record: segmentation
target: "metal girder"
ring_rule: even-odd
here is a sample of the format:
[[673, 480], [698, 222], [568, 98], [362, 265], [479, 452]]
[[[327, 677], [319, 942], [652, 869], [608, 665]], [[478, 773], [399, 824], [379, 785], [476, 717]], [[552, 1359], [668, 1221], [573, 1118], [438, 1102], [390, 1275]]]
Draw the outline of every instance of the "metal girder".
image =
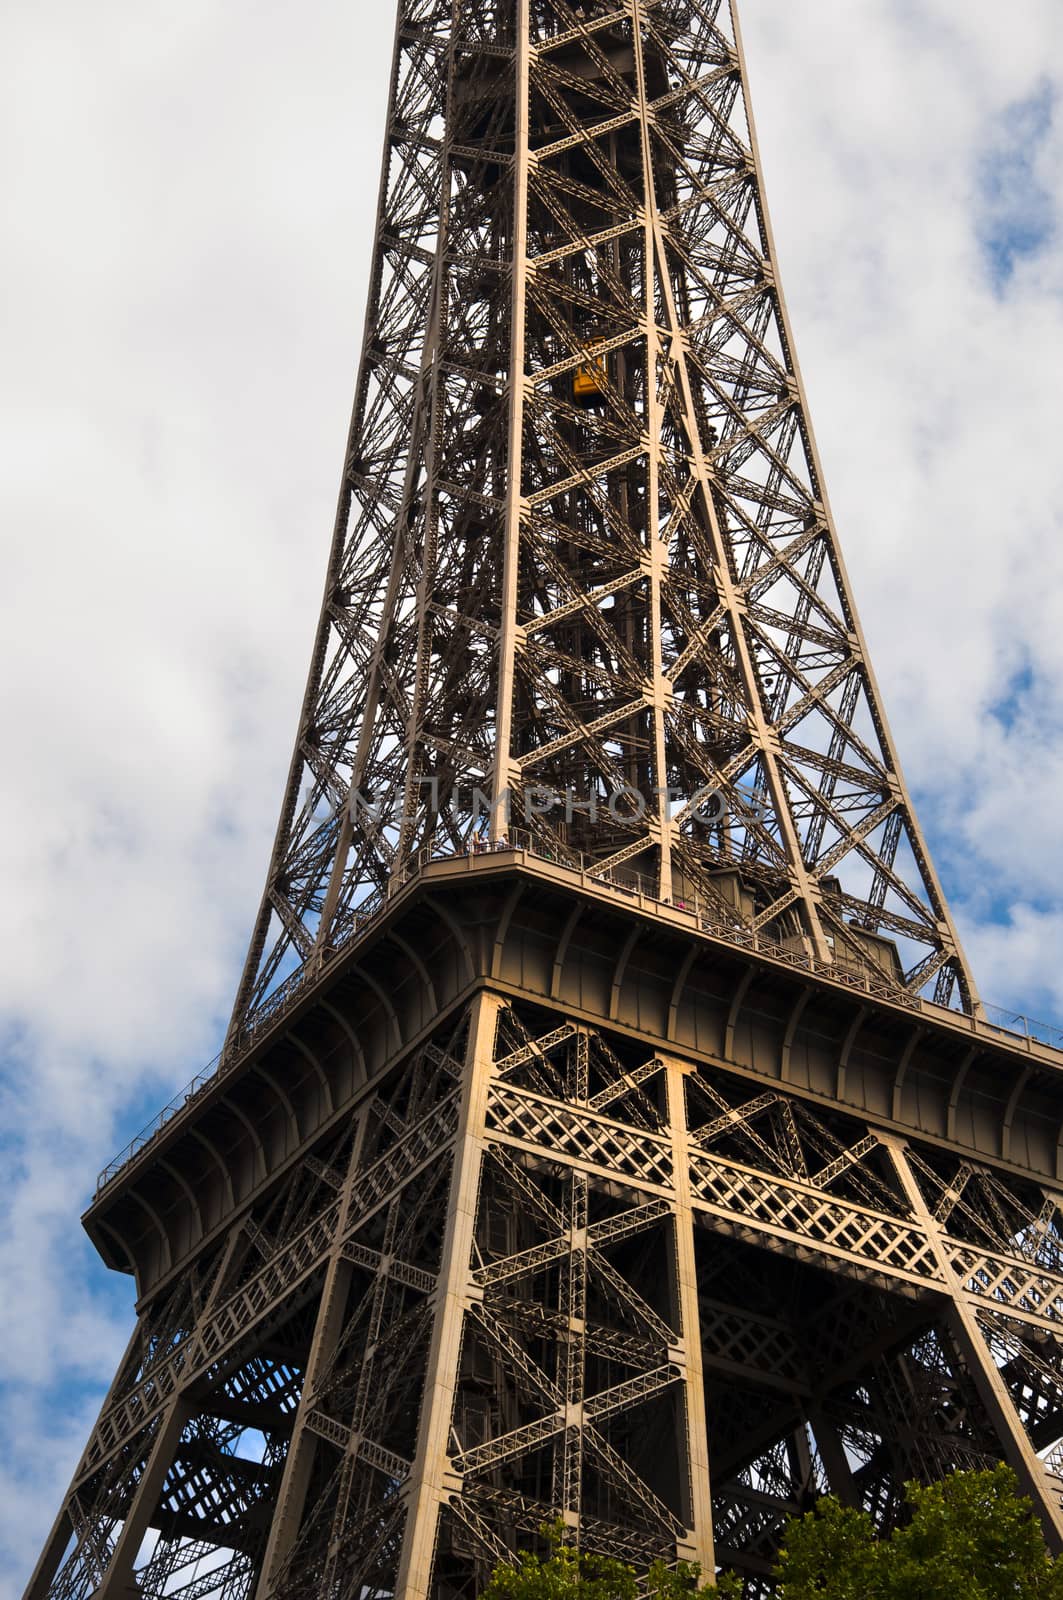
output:
[[[211, 1139], [196, 1145], [226, 1197], [214, 1224], [191, 1163], [164, 1165], [196, 1232], [172, 1242], [147, 1169], [123, 1198], [158, 1258], [137, 1327], [28, 1590], [28, 1600], [287, 1600], [467, 1597], [551, 1515], [587, 1550], [734, 1565], [761, 1600], [787, 1517], [830, 1487], [890, 1527], [906, 1479], [1007, 1457], [1018, 1465], [1051, 1540], [1063, 1541], [1063, 1228], [1055, 1194], [951, 1149], [964, 1059], [952, 1088], [948, 1139], [917, 1150], [851, 1108], [797, 1096], [801, 1026], [812, 988], [782, 982], [796, 967], [861, 987], [860, 1008], [833, 1069], [838, 1096], [877, 1007], [932, 999], [973, 1013], [975, 993], [888, 734], [826, 501], [775, 265], [733, 7], [715, 0], [400, 0], [366, 328], [323, 607], [276, 839], [220, 1068], [254, 1087], [229, 1109], [255, 1158], [255, 1184], [240, 1190]], [[503, 978], [503, 950], [513, 914], [533, 916], [547, 861], [578, 869], [587, 897], [567, 914], [549, 993], [558, 1001], [568, 944], [633, 894], [697, 914], [698, 936], [773, 953], [722, 995], [722, 1063], [691, 1040], [692, 1061], [621, 1025], [619, 994], [641, 989], [654, 953], [636, 922], [586, 981], [599, 998], [542, 1004]], [[449, 954], [394, 938], [422, 999], [408, 1032], [381, 964], [346, 948], [435, 857], [476, 853], [489, 842], [532, 841], [528, 885], [511, 881], [495, 944], [459, 926], [443, 890], [426, 900]], [[331, 1008], [359, 1074], [355, 1099], [333, 1096], [332, 1061], [296, 1020], [309, 977], [372, 997], [356, 1025]], [[780, 1063], [751, 1092], [733, 1048], [748, 1001], [777, 1019]], [[262, 1042], [282, 1026], [324, 1121], [300, 1124], [299, 1097]], [[912, 1029], [891, 1085], [894, 1117], [914, 1079], [924, 1021]], [[999, 1155], [1007, 1164], [1021, 1098], [1038, 1090], [1031, 1066], [1009, 1092]], [[666, 973], [673, 1022], [694, 959], [677, 945], [678, 973]]]
[[[632, 1552], [725, 1561], [763, 1587], [788, 1513], [830, 1486], [889, 1525], [906, 1479], [1006, 1457], [1018, 1462], [1050, 1532], [1063, 1518], [1057, 1469], [1063, 1466], [1063, 1295], [1056, 1196], [938, 1151], [915, 1150], [846, 1112], [817, 1112], [781, 1091], [753, 1097], [729, 1075], [507, 1002], [484, 988], [447, 1040], [416, 1052], [365, 1102], [352, 1125], [306, 1153], [229, 1235], [147, 1306], [63, 1511], [75, 1548], [33, 1596], [79, 1600], [104, 1583], [117, 1595], [134, 1572], [142, 1593], [288, 1600], [386, 1583], [404, 1595], [431, 1596], [436, 1581], [476, 1588], [497, 1556], [531, 1535], [531, 1507], [552, 1507], [590, 1548], [615, 1549], [618, 1527]], [[218, 1589], [202, 1586], [208, 1556]]]
[[[722, 0], [627, 0], [608, 8], [551, 0], [482, 0], [457, 12], [444, 0], [400, 0], [365, 336], [325, 595], [277, 837], [230, 1032], [230, 1050], [304, 971], [320, 968], [372, 903], [422, 855], [467, 849], [486, 807], [493, 839], [525, 826], [561, 859], [583, 862], [622, 890], [629, 861], [660, 898], [703, 896], [724, 918], [879, 974], [888, 933], [912, 985], [970, 1008], [973, 988], [891, 744], [830, 517], [774, 258], [735, 18]], [[715, 892], [721, 871], [744, 879], [747, 904]], [[568, 798], [549, 810], [533, 798], [547, 790]], [[709, 821], [697, 809], [706, 790], [718, 798]]]

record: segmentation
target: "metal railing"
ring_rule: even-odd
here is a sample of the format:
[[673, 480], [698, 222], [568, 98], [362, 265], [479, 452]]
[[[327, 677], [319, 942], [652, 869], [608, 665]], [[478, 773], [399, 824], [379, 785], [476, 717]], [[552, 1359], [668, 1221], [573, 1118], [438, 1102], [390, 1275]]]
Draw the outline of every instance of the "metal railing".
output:
[[1037, 1021], [1019, 1013], [987, 1003], [982, 1003], [983, 1023], [997, 1031], [1026, 1038], [1063, 1052], [1063, 1026]]
[[[657, 880], [622, 864], [603, 871], [592, 861], [557, 840], [546, 841], [518, 828], [493, 845], [476, 839], [462, 852], [432, 844], [426, 845], [395, 872], [386, 890], [377, 891], [358, 904], [341, 923], [338, 936], [327, 952], [322, 952], [289, 975], [261, 1002], [248, 1027], [171, 1099], [99, 1174], [94, 1199], [159, 1134], [163, 1127], [241, 1059], [258, 1035], [296, 1002], [303, 990], [379, 917], [397, 893], [434, 861], [467, 859], [471, 861], [500, 852], [526, 854], [577, 874], [585, 885], [604, 886], [641, 904], [683, 915], [702, 930], [723, 941], [796, 969], [806, 971], [917, 1012], [927, 1010], [940, 1015], [944, 1008], [925, 1001], [887, 978], [842, 961], [822, 962], [796, 943], [785, 945], [747, 927], [726, 922], [711, 913], [698, 894], [668, 901], [660, 897]], [[1036, 1021], [1020, 1013], [983, 1003], [978, 1018], [957, 1012], [950, 1015], [977, 1028], [1025, 1039], [1063, 1053], [1063, 1027]]]
[[202, 1090], [218, 1076], [222, 1058], [221, 1051], [212, 1062], [197, 1073], [189, 1083], [177, 1093], [101, 1172], [97, 1181], [95, 1196], [99, 1195], [102, 1190], [117, 1174], [161, 1129], [174, 1115], [195, 1099]]

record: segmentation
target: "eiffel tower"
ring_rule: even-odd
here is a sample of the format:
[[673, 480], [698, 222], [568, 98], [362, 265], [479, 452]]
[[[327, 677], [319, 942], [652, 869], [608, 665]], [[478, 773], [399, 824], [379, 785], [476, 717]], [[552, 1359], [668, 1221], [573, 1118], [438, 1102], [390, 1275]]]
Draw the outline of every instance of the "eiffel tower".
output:
[[1062, 1055], [986, 1021], [900, 773], [831, 521], [776, 267], [735, 15], [724, 0], [400, 0], [364, 345], [320, 622], [266, 886], [221, 1058], [103, 1173], [85, 1224], [106, 1264], [136, 1279], [139, 1320], [27, 1592], [29, 1600], [473, 1599], [496, 1562], [535, 1543], [551, 1518], [586, 1549], [736, 1569], [751, 1600], [767, 1595], [784, 1522], [829, 1490], [890, 1528], [906, 1481], [1007, 1459], [1035, 1504], [1051, 1547], [1063, 1546]]

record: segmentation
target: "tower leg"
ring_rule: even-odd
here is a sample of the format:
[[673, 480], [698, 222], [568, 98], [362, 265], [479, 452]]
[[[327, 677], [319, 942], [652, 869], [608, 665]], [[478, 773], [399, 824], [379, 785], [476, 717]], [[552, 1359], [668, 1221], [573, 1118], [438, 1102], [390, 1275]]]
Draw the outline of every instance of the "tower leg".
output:
[[407, 1494], [406, 1530], [395, 1590], [396, 1600], [426, 1600], [429, 1590], [440, 1510], [450, 1491], [461, 1486], [448, 1481], [446, 1459], [460, 1363], [462, 1324], [469, 1291], [469, 1271], [484, 1150], [487, 1100], [500, 1001], [482, 991], [473, 1002], [465, 1069], [465, 1085], [455, 1151], [436, 1310], [414, 1467]]
[[174, 1398], [157, 1434], [102, 1582], [92, 1600], [134, 1600], [140, 1593], [134, 1572], [134, 1563], [153, 1516], [190, 1412], [188, 1406], [179, 1398]]
[[951, 1295], [948, 1319], [951, 1334], [997, 1432], [1002, 1454], [1015, 1472], [1022, 1491], [1030, 1497], [1043, 1525], [1046, 1539], [1053, 1552], [1063, 1551], [1063, 1508], [1049, 1489], [1043, 1464], [1038, 1457], [979, 1329], [963, 1285], [953, 1268], [939, 1225], [931, 1213], [908, 1161], [903, 1140], [883, 1134], [883, 1142], [888, 1145], [914, 1213], [930, 1238]]
[[265, 1600], [296, 1538], [304, 1510], [318, 1438], [304, 1425], [307, 1414], [312, 1408], [317, 1382], [335, 1351], [342, 1329], [352, 1275], [351, 1267], [342, 1255], [342, 1243], [349, 1211], [351, 1188], [361, 1160], [368, 1113], [363, 1111], [353, 1143], [346, 1178], [343, 1211], [327, 1270], [287, 1459], [256, 1591], [256, 1600]]
[[44, 1600], [54, 1578], [74, 1529], [65, 1503], [53, 1526], [24, 1594], [24, 1600]]
[[[567, 1317], [566, 1342], [562, 1351], [561, 1388], [570, 1419], [556, 1448], [555, 1463], [554, 1498], [567, 1525], [577, 1528], [582, 1504], [583, 1443], [582, 1431], [584, 1416], [587, 1277], [586, 1235], [588, 1206], [588, 1184], [586, 1174], [570, 1173], [569, 1178], [569, 1255], [564, 1268], [564, 1304]], [[585, 1039], [580, 1039], [581, 1050], [585, 1053]]]
[[[72, 1535], [77, 1531], [70, 1512], [73, 1495], [73, 1483], [78, 1482], [76, 1473], [62, 1508], [50, 1532], [48, 1539], [24, 1593], [23, 1600], [44, 1600], [52, 1584]], [[100, 1416], [104, 1414], [121, 1388], [127, 1363], [138, 1341], [139, 1329], [135, 1329], [128, 1342], [124, 1354], [101, 1407]]]
[[686, 1559], [697, 1561], [706, 1575], [714, 1572], [714, 1557], [707, 1430], [689, 1169], [688, 1138], [683, 1065], [671, 1060], [666, 1063], [666, 1094], [674, 1157], [675, 1191], [675, 1249], [674, 1272], [680, 1346], [677, 1355], [684, 1369], [684, 1405], [685, 1437], [679, 1440], [680, 1453], [687, 1466], [687, 1518], [689, 1526], [689, 1546]]
[[847, 1506], [858, 1507], [860, 1503], [860, 1495], [838, 1430], [818, 1407], [809, 1412], [809, 1421], [830, 1485], [831, 1493]]

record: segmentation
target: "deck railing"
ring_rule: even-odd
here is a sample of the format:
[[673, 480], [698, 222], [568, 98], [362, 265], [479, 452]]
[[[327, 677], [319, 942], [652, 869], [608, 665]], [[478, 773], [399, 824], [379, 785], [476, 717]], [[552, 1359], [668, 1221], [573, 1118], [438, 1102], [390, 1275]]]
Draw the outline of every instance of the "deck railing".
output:
[[[328, 951], [306, 962], [281, 982], [258, 1007], [248, 1027], [169, 1101], [99, 1174], [95, 1197], [157, 1136], [165, 1125], [236, 1063], [265, 1028], [293, 1006], [307, 985], [338, 958], [383, 912], [396, 894], [432, 862], [501, 852], [528, 855], [576, 873], [585, 884], [605, 886], [638, 903], [687, 916], [693, 925], [721, 940], [797, 969], [812, 972], [875, 998], [940, 1015], [942, 1010], [889, 979], [842, 961], [822, 962], [796, 943], [783, 945], [750, 928], [725, 922], [697, 895], [663, 901], [656, 880], [622, 864], [603, 871], [595, 862], [559, 842], [543, 840], [524, 830], [514, 830], [493, 845], [476, 840], [463, 852], [427, 844], [395, 872], [386, 889], [374, 892], [353, 908]], [[1033, 1020], [1019, 1013], [982, 1002], [978, 1016], [965, 1018], [974, 1027], [1029, 1041], [1063, 1052], [1063, 1027]]]

